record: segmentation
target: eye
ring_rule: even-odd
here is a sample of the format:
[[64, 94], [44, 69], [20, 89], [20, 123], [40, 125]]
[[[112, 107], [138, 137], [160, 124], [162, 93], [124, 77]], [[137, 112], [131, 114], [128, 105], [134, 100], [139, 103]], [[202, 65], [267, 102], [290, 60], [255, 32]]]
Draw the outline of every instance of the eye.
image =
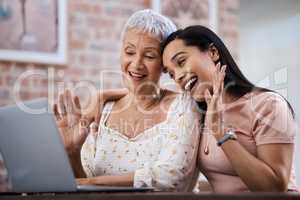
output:
[[179, 58], [177, 62], [178, 66], [182, 67], [185, 63], [186, 59], [184, 58]]
[[125, 50], [125, 54], [130, 55], [134, 55], [135, 53], [136, 52], [132, 51], [127, 50], [126, 52]]
[[173, 79], [174, 79], [174, 74], [172, 72], [168, 72], [170, 78]]
[[151, 53], [146, 53], [145, 56], [146, 58], [151, 59], [156, 59], [157, 57], [155, 54]]
[[157, 58], [156, 57], [152, 56], [146, 56], [146, 58], [153, 59]]
[[127, 55], [134, 55], [136, 52], [134, 48], [129, 46], [128, 46], [124, 48], [124, 53]]

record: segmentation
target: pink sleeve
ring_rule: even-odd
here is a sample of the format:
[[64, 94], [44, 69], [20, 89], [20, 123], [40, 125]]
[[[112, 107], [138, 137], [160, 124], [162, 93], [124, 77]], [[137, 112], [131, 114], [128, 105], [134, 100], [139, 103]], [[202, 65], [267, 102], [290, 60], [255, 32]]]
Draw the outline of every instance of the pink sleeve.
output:
[[267, 144], [274, 143], [294, 143], [295, 137], [297, 130], [297, 125], [295, 120], [292, 115], [291, 111], [286, 101], [279, 95], [273, 93], [268, 93], [267, 98], [264, 94], [264, 98], [259, 99], [258, 106], [254, 109], [255, 113], [254, 115], [253, 130], [253, 135], [257, 145]]

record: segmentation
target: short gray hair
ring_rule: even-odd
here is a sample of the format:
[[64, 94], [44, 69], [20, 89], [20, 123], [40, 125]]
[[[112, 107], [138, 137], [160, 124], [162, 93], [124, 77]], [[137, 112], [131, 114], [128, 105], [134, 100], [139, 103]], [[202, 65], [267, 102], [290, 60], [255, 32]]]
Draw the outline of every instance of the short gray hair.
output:
[[130, 16], [130, 17], [127, 21], [123, 29], [121, 36], [122, 40], [124, 39], [124, 36], [127, 31], [131, 29], [137, 29], [143, 32], [152, 34], [157, 37], [161, 39], [159, 40], [161, 41], [165, 39], [173, 32], [177, 30], [177, 28], [175, 24], [168, 18], [150, 9], [145, 9], [136, 12]]

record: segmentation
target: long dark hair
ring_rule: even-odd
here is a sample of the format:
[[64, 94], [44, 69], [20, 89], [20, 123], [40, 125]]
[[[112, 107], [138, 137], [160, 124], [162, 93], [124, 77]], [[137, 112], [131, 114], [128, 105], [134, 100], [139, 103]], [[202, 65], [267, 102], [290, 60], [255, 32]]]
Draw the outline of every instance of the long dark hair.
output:
[[[161, 43], [161, 52], [162, 54], [167, 45], [175, 39], [179, 39], [183, 41], [186, 46], [193, 46], [197, 47], [200, 51], [204, 52], [208, 50], [212, 45], [218, 50], [219, 56], [219, 60], [215, 64], [219, 62], [223, 65], [227, 65], [226, 71], [226, 75], [224, 81], [224, 86], [229, 93], [237, 97], [240, 97], [254, 90], [266, 91], [273, 92], [277, 93], [269, 89], [256, 86], [247, 79], [240, 70], [238, 66], [231, 55], [229, 51], [223, 42], [214, 32], [209, 29], [205, 27], [200, 25], [190, 26], [184, 29], [180, 29], [173, 33]], [[198, 102], [199, 107], [204, 110], [206, 110], [206, 102]], [[289, 102], [283, 97], [286, 101], [294, 117], [294, 112]]]

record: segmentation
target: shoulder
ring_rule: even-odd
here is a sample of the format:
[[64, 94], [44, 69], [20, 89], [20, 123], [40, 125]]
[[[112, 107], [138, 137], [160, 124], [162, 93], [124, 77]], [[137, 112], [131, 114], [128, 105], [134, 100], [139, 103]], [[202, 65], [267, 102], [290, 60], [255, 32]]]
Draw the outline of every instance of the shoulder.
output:
[[199, 116], [198, 107], [194, 99], [189, 95], [185, 93], [173, 93], [172, 96], [172, 100], [171, 104], [169, 108], [169, 112], [172, 116], [174, 119], [174, 117], [177, 118], [181, 116], [187, 116], [191, 118], [194, 118]]
[[251, 109], [251, 114], [253, 121], [253, 127], [257, 127], [257, 125], [266, 125], [270, 128], [277, 130], [287, 130], [288, 126], [289, 128], [296, 127], [296, 123], [291, 109], [287, 101], [280, 94], [270, 91], [263, 91], [256, 93], [249, 95], [249, 104], [247, 105], [247, 109]]
[[168, 105], [172, 104], [172, 103], [177, 97], [179, 93], [166, 89], [161, 90], [163, 91], [163, 95], [162, 102], [164, 105]]
[[288, 103], [287, 102], [284, 98], [284, 97], [279, 94], [275, 92], [269, 91], [256, 91], [248, 94], [248, 101], [251, 107], [254, 111], [274, 111], [278, 110], [277, 111], [289, 109]]

